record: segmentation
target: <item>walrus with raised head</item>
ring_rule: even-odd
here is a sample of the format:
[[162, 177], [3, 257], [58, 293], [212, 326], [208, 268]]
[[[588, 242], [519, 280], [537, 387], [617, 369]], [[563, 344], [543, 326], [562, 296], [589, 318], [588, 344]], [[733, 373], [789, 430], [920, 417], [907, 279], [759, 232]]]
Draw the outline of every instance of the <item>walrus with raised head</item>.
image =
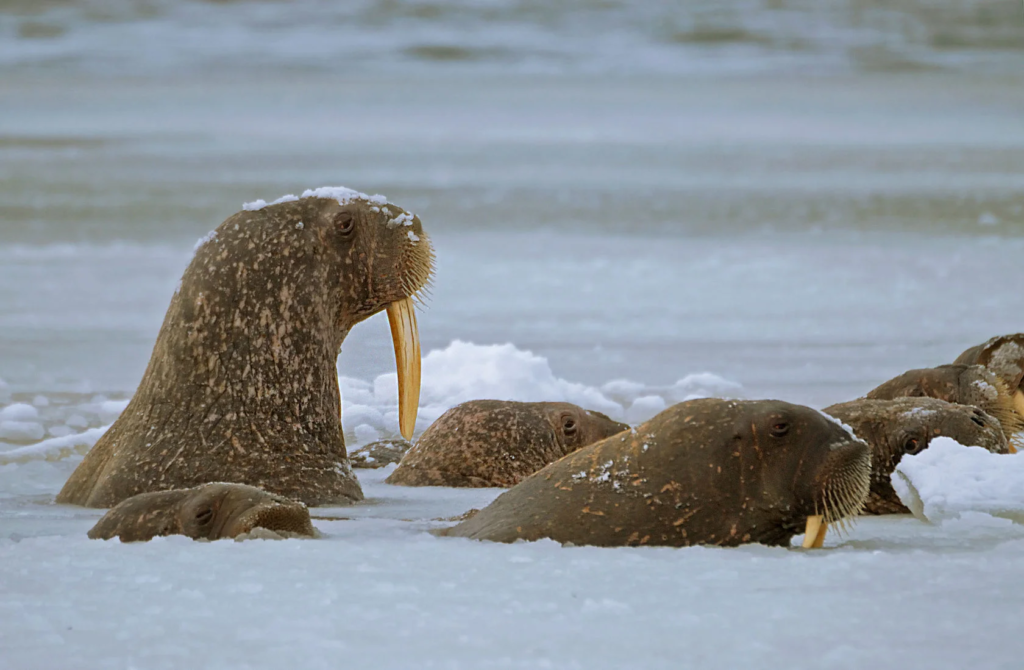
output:
[[475, 400], [460, 404], [448, 410], [429, 427], [402, 459], [397, 469], [387, 479], [385, 483], [410, 486], [491, 487], [511, 487], [548, 464], [582, 447], [628, 429], [628, 425], [613, 421], [603, 414], [563, 402], [525, 402], [490, 400]]
[[548, 538], [567, 544], [609, 546], [648, 545], [685, 546], [700, 544], [726, 546], [754, 543], [786, 546], [793, 536], [807, 529], [806, 546], [821, 546], [828, 523], [841, 523], [859, 513], [869, 490], [870, 454], [868, 446], [833, 419], [809, 408], [775, 400], [745, 401], [702, 399], [676, 404], [636, 428], [582, 448], [549, 465], [506, 492], [479, 513], [439, 534], [503, 542]]
[[859, 438], [867, 442], [871, 449], [871, 461], [872, 469], [870, 490], [863, 513], [875, 515], [909, 513], [893, 489], [890, 477], [903, 456], [917, 454], [927, 448], [932, 439], [941, 436], [949, 437], [966, 446], [978, 446], [994, 453], [1011, 453], [999, 422], [978, 407], [951, 403], [934, 398], [914, 397], [889, 400], [861, 399], [826, 407], [823, 411], [848, 425]]
[[979, 365], [951, 364], [930, 368], [910, 370], [880, 385], [866, 394], [866, 399], [889, 400], [901, 397], [931, 397], [953, 403], [978, 407], [998, 421], [1010, 445], [1011, 452], [1015, 452], [1024, 437], [1024, 418], [1015, 408], [1013, 394], [1004, 381], [983, 366]]
[[312, 524], [307, 507], [302, 503], [269, 493], [255, 487], [239, 484], [211, 483], [192, 488], [144, 493], [126, 499], [107, 512], [87, 534], [92, 539], [111, 539], [118, 536], [123, 542], [146, 541], [158, 536], [183, 535], [196, 539], [214, 540], [241, 536], [260, 528], [285, 536], [315, 537], [317, 533]]
[[353, 325], [386, 308], [390, 317], [399, 370], [400, 428], [410, 437], [418, 406], [420, 355], [412, 300], [430, 280], [434, 253], [417, 217], [383, 199], [342, 188], [321, 188], [266, 205], [260, 201], [227, 219], [199, 246], [172, 299], [143, 380], [127, 408], [76, 469], [57, 497], [58, 502], [106, 508], [139, 493], [190, 487], [213, 481], [245, 483], [313, 505], [344, 504], [363, 498], [360, 486], [350, 468], [342, 435], [336, 360], [343, 340]]
[[958, 356], [953, 364], [982, 365], [1004, 382], [1012, 395], [1014, 407], [1019, 415], [1024, 416], [1024, 332], [994, 337], [982, 344], [969, 348]]

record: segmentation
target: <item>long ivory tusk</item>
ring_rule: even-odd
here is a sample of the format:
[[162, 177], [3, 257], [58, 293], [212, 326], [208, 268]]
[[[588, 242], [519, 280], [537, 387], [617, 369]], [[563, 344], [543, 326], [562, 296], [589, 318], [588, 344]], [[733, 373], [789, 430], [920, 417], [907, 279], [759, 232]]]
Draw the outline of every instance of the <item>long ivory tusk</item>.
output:
[[823, 522], [823, 515], [807, 516], [805, 535], [803, 543], [803, 548], [822, 548], [828, 527], [828, 524]]
[[399, 400], [399, 425], [401, 433], [405, 438], [411, 440], [418, 411], [421, 377], [421, 357], [419, 337], [413, 302], [411, 297], [391, 303], [387, 310], [395, 350], [398, 378]]

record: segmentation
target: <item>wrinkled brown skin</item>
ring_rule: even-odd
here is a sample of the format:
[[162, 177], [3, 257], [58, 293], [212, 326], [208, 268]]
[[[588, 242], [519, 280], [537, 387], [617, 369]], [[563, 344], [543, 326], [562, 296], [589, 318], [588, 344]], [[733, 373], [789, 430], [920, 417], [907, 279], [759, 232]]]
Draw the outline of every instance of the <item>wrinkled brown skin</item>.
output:
[[981, 447], [993, 453], [1009, 453], [1007, 441], [997, 420], [977, 407], [955, 404], [932, 398], [898, 398], [893, 400], [860, 399], [827, 407], [823, 411], [848, 425], [858, 437], [867, 442], [872, 452], [872, 474], [870, 491], [863, 513], [874, 515], [911, 513], [900, 500], [892, 486], [890, 476], [905, 454], [916, 454], [927, 448], [931, 440], [940, 436], [949, 437], [964, 445]]
[[994, 337], [982, 344], [968, 349], [958, 356], [954, 363], [966, 365], [981, 365], [1001, 379], [1014, 395], [1015, 406], [1019, 414], [1024, 412], [1024, 332]]
[[391, 438], [370, 443], [359, 448], [351, 453], [350, 457], [353, 468], [375, 469], [399, 462], [412, 447], [412, 443], [402, 438]]
[[193, 488], [140, 494], [123, 501], [106, 513], [88, 533], [90, 539], [110, 539], [118, 537], [124, 542], [146, 541], [158, 536], [183, 535], [196, 539], [214, 540], [235, 537], [249, 532], [258, 527], [270, 530], [309, 537], [317, 536], [307, 508], [304, 504], [249, 486], [238, 484], [210, 483]]
[[491, 487], [511, 487], [548, 464], [584, 446], [629, 429], [628, 425], [613, 421], [603, 414], [562, 402], [524, 402], [489, 400], [473, 400], [451, 408], [429, 427], [401, 461], [398, 468], [387, 478], [386, 483], [407, 486]]
[[[307, 198], [235, 214], [217, 228], [215, 237], [199, 247], [169, 307], [146, 372], [128, 407], [87, 455], [60, 492], [56, 502], [108, 508], [138, 493], [185, 488], [212, 481], [245, 483], [313, 505], [346, 504], [363, 498], [361, 487], [350, 469], [341, 429], [336, 359], [346, 334], [357, 323], [417, 291], [429, 277], [432, 254], [418, 218], [409, 226], [386, 223], [403, 210], [359, 200], [343, 206], [330, 198]], [[409, 230], [420, 237], [418, 244], [408, 239]]]
[[889, 400], [901, 397], [930, 397], [954, 403], [978, 407], [998, 420], [1006, 437], [1011, 440], [1024, 429], [1024, 418], [1014, 407], [1013, 394], [1003, 380], [981, 365], [953, 364], [909, 371], [884, 383], [866, 394], [866, 399]]
[[[794, 535], [803, 532], [807, 516], [822, 512], [824, 490], [847, 490], [845, 513], [856, 514], [867, 493], [870, 466], [868, 447], [835, 422], [812, 409], [779, 401], [730, 401], [703, 398], [674, 405], [638, 427], [579, 450], [551, 464], [508, 491], [471, 518], [438, 534], [503, 542], [549, 538], [562, 543], [604, 546], [662, 545], [678, 547], [701, 544], [731, 547], [750, 542], [786, 546]], [[785, 434], [778, 436], [778, 426], [785, 426]]]

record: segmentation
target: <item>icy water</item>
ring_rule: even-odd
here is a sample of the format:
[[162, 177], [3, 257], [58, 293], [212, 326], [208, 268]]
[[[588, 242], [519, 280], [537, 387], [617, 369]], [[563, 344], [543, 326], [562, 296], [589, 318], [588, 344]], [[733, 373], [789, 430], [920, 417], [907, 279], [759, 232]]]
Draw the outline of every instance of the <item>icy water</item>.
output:
[[[978, 513], [930, 525], [908, 517], [866, 520], [819, 552], [751, 547], [737, 550], [561, 548], [551, 544], [496, 546], [430, 536], [439, 519], [488, 503], [499, 491], [405, 490], [383, 485], [381, 471], [361, 474], [369, 500], [353, 508], [318, 510], [322, 540], [202, 544], [174, 538], [136, 546], [87, 541], [85, 532], [102, 512], [53, 505], [53, 496], [86, 450], [121, 410], [141, 377], [168, 302], [197, 239], [247, 202], [330, 184], [381, 194], [419, 214], [439, 253], [435, 297], [419, 319], [425, 353], [421, 429], [448, 406], [473, 396], [567, 399], [637, 422], [691, 394], [781, 398], [818, 407], [853, 398], [905, 369], [949, 362], [963, 349], [998, 333], [1021, 331], [1024, 303], [1017, 280], [1024, 244], [1024, 11], [1016, 2], [625, 3], [451, 2], [428, 3], [0, 2], [0, 668], [338, 667], [397, 668], [577, 667], [1016, 668], [1024, 648], [1017, 633], [1024, 526]], [[349, 445], [394, 431], [394, 364], [386, 321], [378, 316], [354, 329], [339, 358]]]

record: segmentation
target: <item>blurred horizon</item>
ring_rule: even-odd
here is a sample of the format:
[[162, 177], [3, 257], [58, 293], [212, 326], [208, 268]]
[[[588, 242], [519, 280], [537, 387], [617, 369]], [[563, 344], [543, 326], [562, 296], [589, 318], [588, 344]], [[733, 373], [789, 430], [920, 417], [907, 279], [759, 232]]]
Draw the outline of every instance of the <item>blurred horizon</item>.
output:
[[427, 0], [423, 1], [369, 0], [335, 3], [324, 0], [210, 0], [90, 0], [0, 0], [0, 66], [9, 72], [71, 71], [106, 76], [259, 71], [341, 72], [345, 74], [455, 72], [553, 74], [711, 74], [883, 72], [902, 71], [1019, 72], [1024, 52], [1024, 10], [1018, 0], [697, 0], [683, 3], [652, 0]]

